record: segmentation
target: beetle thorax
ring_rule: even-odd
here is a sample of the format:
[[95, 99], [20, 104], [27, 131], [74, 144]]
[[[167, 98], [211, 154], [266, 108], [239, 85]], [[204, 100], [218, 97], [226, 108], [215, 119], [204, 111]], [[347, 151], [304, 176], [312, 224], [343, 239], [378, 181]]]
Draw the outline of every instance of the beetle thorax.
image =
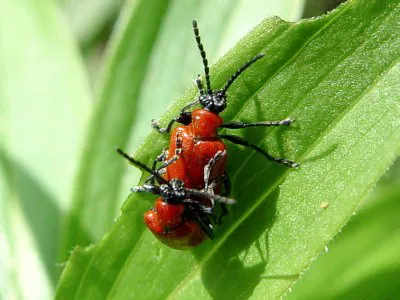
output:
[[196, 138], [201, 140], [204, 139], [212, 139], [216, 138], [217, 134], [217, 129], [221, 126], [223, 122], [221, 117], [216, 113], [212, 111], [205, 109], [197, 109], [192, 112], [192, 120], [191, 127], [192, 133]]

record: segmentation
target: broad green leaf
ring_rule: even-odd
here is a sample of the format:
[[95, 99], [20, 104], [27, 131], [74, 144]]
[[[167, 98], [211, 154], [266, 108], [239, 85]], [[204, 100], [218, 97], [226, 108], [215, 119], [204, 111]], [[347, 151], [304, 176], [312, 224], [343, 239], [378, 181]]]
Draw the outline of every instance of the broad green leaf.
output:
[[0, 282], [2, 297], [14, 299], [43, 299], [51, 297], [57, 278], [57, 250], [59, 238], [60, 223], [68, 206], [68, 195], [72, 188], [72, 182], [81, 148], [83, 137], [82, 133], [91, 108], [89, 88], [77, 49], [59, 12], [52, 1], [4, 0], [0, 6], [0, 173], [2, 184], [0, 199], [1, 204], [0, 221], [0, 249], [1, 255], [0, 272], [5, 282]]
[[[355, 0], [347, 3], [324, 17], [292, 24], [275, 18], [262, 23], [216, 64], [211, 72], [214, 89], [221, 87], [235, 70], [251, 57], [261, 52], [267, 56], [251, 67], [230, 89], [229, 107], [222, 115], [226, 120], [274, 120], [292, 117], [297, 122], [289, 128], [261, 129], [240, 131], [247, 138], [276, 155], [295, 159], [302, 164], [300, 170], [292, 170], [267, 162], [255, 152], [233, 146], [229, 147], [228, 171], [233, 181], [232, 196], [238, 200], [224, 224], [216, 230], [216, 238], [191, 251], [176, 251], [161, 245], [144, 227], [141, 220], [144, 209], [151, 204], [143, 200], [143, 195], [132, 194], [123, 206], [122, 214], [104, 238], [87, 252], [78, 248], [66, 267], [57, 292], [57, 299], [130, 299], [139, 297], [143, 299], [185, 298], [278, 298], [287, 291], [353, 214], [361, 201], [395, 158], [400, 136], [400, 93], [398, 83], [400, 76], [400, 40], [398, 16], [399, 1], [377, 1]], [[149, 164], [165, 145], [167, 137], [161, 138], [160, 134], [150, 133], [135, 157]], [[162, 119], [164, 123], [177, 113], [182, 105], [194, 99], [196, 92], [193, 86]], [[86, 261], [82, 266], [73, 262], [77, 255]], [[329, 204], [325, 209], [320, 206], [325, 202]]]
[[[86, 155], [81, 163], [77, 189], [74, 194], [74, 210], [66, 227], [65, 242], [62, 250], [64, 260], [74, 245], [86, 245], [101, 238], [119, 213], [119, 209], [129, 190], [138, 181], [139, 173], [129, 168], [129, 175], [121, 181], [126, 165], [116, 154], [114, 150], [116, 146], [122, 147], [128, 143], [127, 149], [135, 149], [142, 141], [146, 133], [151, 132], [150, 120], [159, 116], [173, 100], [182, 94], [187, 86], [201, 69], [201, 64], [192, 31], [191, 22], [194, 17], [198, 19], [209, 53], [217, 53], [223, 48], [231, 47], [234, 41], [243, 35], [242, 29], [249, 29], [261, 21], [266, 12], [286, 13], [288, 17], [294, 18], [300, 15], [302, 1], [296, 1], [296, 10], [284, 10], [293, 0], [284, 1], [279, 5], [267, 5], [261, 1], [244, 2], [228, 0], [220, 1], [218, 6], [210, 12], [213, 1], [146, 1], [129, 2], [122, 14], [111, 46], [108, 50], [109, 58], [105, 68], [103, 81], [99, 89], [98, 97], [99, 104], [91, 124], [91, 132], [87, 141]], [[161, 138], [158, 142], [158, 152], [163, 142]], [[211, 61], [216, 60], [217, 56], [213, 54]], [[248, 11], [243, 9], [249, 5]]]
[[393, 299], [399, 298], [400, 276], [400, 221], [399, 217], [400, 213], [400, 160], [397, 161], [396, 170], [391, 170], [392, 176], [388, 178], [384, 178], [373, 192], [359, 212], [349, 223], [338, 237], [328, 245], [327, 253], [323, 253], [319, 259], [310, 268], [288, 296], [288, 299]]

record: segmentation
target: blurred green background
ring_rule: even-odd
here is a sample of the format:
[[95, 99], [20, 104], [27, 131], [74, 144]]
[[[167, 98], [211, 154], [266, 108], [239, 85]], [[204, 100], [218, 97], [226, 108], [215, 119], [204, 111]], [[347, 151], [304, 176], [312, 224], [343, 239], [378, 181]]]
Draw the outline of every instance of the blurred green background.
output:
[[[78, 237], [64, 236], [65, 226], [74, 226], [74, 210], [80, 208], [75, 192], [86, 185], [80, 178], [95, 178], [117, 167], [88, 160], [92, 153], [122, 145], [132, 153], [150, 131], [150, 119], [159, 117], [175, 99], [181, 96], [199, 70], [198, 53], [193, 51], [193, 37], [187, 33], [193, 18], [198, 19], [203, 37], [207, 35], [207, 50], [211, 64], [232, 47], [245, 34], [265, 18], [275, 15], [290, 21], [321, 15], [339, 4], [339, 0], [275, 0], [195, 1], [171, 1], [73, 0], [0, 0], [0, 290], [0, 299], [51, 299], [55, 292], [59, 275], [68, 254], [64, 252], [69, 240], [76, 238], [84, 243], [99, 240], [117, 216], [131, 186], [138, 181], [140, 173], [132, 169], [119, 178], [105, 178], [86, 192], [100, 201], [111, 197], [115, 198], [104, 214], [98, 214], [93, 206], [93, 219], [98, 215], [105, 219], [96, 228], [88, 227], [85, 234], [77, 233]], [[343, 230], [288, 295], [288, 299], [396, 299], [394, 295], [400, 295], [400, 166], [399, 160], [382, 179], [357, 213]], [[108, 109], [136, 111], [128, 118], [119, 121], [131, 125], [128, 133], [113, 128], [102, 129], [105, 113], [95, 109], [107, 97], [124, 99]], [[115, 63], [121, 53], [115, 52], [115, 47], [126, 30], [132, 30], [143, 47], [131, 60]], [[104, 139], [94, 145], [87, 145], [86, 139], [107, 131]], [[118, 78], [132, 78], [132, 85], [128, 88], [118, 86]], [[117, 78], [111, 78], [103, 71], [114, 67]], [[127, 52], [135, 41], [124, 41]], [[115, 154], [111, 151], [105, 161], [115, 160]], [[172, 32], [175, 40], [170, 40]]]

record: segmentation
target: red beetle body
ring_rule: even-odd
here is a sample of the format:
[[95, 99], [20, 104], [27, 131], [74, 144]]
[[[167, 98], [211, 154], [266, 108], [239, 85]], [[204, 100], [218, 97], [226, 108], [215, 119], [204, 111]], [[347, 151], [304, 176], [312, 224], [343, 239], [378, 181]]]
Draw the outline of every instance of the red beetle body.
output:
[[[205, 188], [201, 190], [200, 189], [186, 188], [183, 180], [179, 178], [173, 178], [169, 180], [160, 175], [160, 170], [156, 170], [154, 164], [152, 169], [131, 157], [121, 149], [117, 148], [117, 152], [134, 165], [145, 171], [149, 172], [151, 175], [142, 186], [138, 186], [131, 189], [132, 192], [147, 192], [160, 195], [152, 209], [147, 211], [144, 215], [144, 222], [154, 235], [161, 241], [171, 247], [177, 249], [185, 249], [194, 247], [200, 244], [207, 236], [213, 238], [213, 224], [216, 216], [213, 211], [215, 201], [222, 205], [231, 204], [237, 202], [233, 199], [214, 194], [214, 188], [219, 186], [220, 180], [213, 182], [209, 182], [210, 173], [208, 170], [203, 180]], [[223, 153], [218, 153], [210, 163], [206, 164], [211, 171], [220, 158], [224, 156]], [[174, 158], [168, 165], [172, 165], [178, 158]]]
[[[178, 178], [185, 182], [185, 187], [199, 189], [204, 189], [204, 168], [215, 155], [219, 151], [223, 152], [226, 148], [224, 143], [216, 136], [216, 130], [222, 123], [221, 117], [209, 111], [202, 109], [198, 109], [192, 112], [192, 122], [188, 125], [183, 125], [175, 128], [171, 134], [168, 159], [171, 159], [175, 152], [178, 138], [181, 138], [181, 153], [176, 162], [167, 167], [167, 179]], [[211, 168], [210, 180], [211, 182], [225, 173], [226, 156], [224, 156]]]
[[[205, 185], [204, 178], [204, 168], [215, 156], [219, 152], [224, 152], [226, 148], [224, 143], [218, 138], [216, 130], [222, 124], [222, 120], [219, 115], [203, 109], [197, 109], [192, 112], [192, 122], [188, 125], [183, 125], [176, 128], [171, 132], [170, 143], [167, 159], [172, 159], [179, 145], [180, 154], [175, 162], [170, 165], [166, 168], [166, 176], [167, 181], [177, 178], [183, 181], [185, 187], [200, 190], [204, 189]], [[173, 248], [182, 249], [194, 247], [201, 243], [206, 237], [199, 224], [191, 220], [194, 216], [187, 215], [183, 217], [185, 210], [185, 205], [181, 204], [168, 204], [164, 202], [159, 198], [153, 208], [145, 213], [144, 220], [146, 224], [152, 232], [159, 240]], [[226, 157], [224, 154], [211, 168], [209, 177], [210, 183], [225, 173], [225, 167]], [[209, 199], [195, 199], [207, 207], [211, 207], [212, 205]], [[212, 191], [218, 193], [220, 189], [218, 184]]]
[[144, 216], [144, 221], [153, 234], [162, 242], [175, 249], [185, 249], [197, 246], [205, 239], [205, 234], [198, 224], [192, 220], [183, 220], [183, 215], [185, 208], [185, 204], [168, 204], [160, 198], [158, 198], [153, 209], [146, 212]]

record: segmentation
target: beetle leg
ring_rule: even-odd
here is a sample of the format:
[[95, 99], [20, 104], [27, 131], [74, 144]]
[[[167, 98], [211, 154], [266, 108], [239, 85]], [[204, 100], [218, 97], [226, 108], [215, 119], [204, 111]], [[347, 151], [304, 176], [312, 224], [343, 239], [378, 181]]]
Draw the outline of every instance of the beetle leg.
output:
[[277, 121], [265, 121], [250, 123], [246, 123], [235, 121], [223, 123], [220, 127], [224, 128], [233, 129], [238, 129], [250, 127], [267, 127], [276, 126], [289, 125], [295, 120], [288, 118], [283, 120]]
[[224, 139], [236, 144], [251, 148], [257, 152], [261, 154], [269, 160], [285, 165], [292, 168], [295, 168], [299, 166], [299, 164], [287, 159], [281, 158], [276, 158], [272, 156], [266, 151], [244, 139], [241, 137], [233, 135], [218, 135], [219, 138]]
[[175, 122], [176, 122], [180, 123], [184, 125], [188, 125], [191, 123], [192, 119], [191, 112], [186, 112], [186, 110], [198, 104], [198, 100], [195, 101], [190, 103], [184, 107], [183, 108], [178, 116], [172, 119], [168, 124], [166, 128], [161, 128], [160, 126], [154, 118], [151, 122], [151, 126], [160, 133], [170, 133], [171, 129]]
[[222, 157], [226, 156], [226, 150], [222, 151], [220, 150], [215, 153], [214, 157], [210, 159], [208, 163], [204, 166], [204, 190], [208, 192], [210, 192], [210, 186], [209, 188], [210, 183], [210, 179], [211, 171], [212, 169], [215, 165]]

